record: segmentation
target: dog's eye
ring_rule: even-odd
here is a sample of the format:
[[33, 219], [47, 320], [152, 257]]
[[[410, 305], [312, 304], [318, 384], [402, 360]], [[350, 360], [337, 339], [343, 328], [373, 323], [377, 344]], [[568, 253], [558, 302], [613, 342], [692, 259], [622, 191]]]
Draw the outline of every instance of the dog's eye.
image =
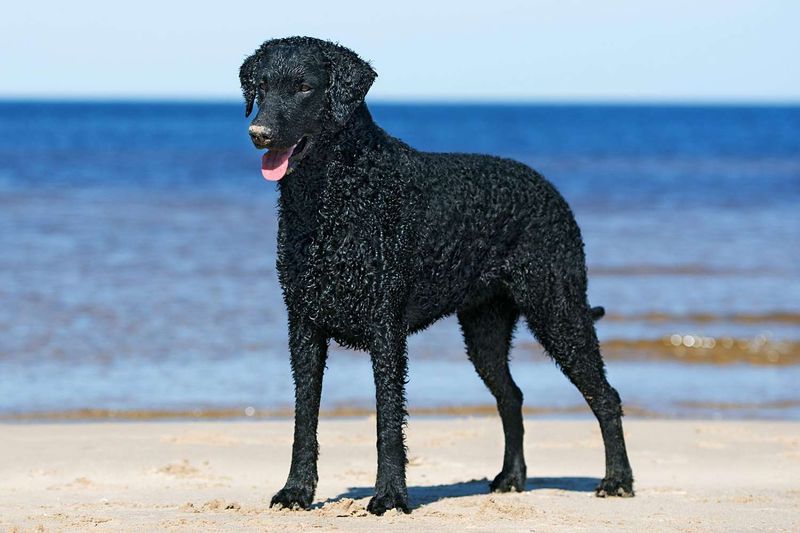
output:
[[312, 89], [313, 88], [309, 85], [305, 83], [301, 83], [303, 84], [300, 84], [299, 89], [300, 92], [307, 93], [311, 91]]

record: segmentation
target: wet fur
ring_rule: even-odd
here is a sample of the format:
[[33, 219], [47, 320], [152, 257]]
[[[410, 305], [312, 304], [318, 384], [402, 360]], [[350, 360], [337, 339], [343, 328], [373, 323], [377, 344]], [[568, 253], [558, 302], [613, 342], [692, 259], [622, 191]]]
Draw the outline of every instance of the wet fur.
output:
[[[534, 170], [516, 161], [486, 155], [420, 153], [376, 126], [363, 100], [376, 73], [351, 50], [306, 36], [268, 41], [243, 63], [240, 75], [248, 115], [256, 100], [261, 104], [254, 124], [271, 122], [278, 143], [290, 146], [300, 132], [313, 131], [313, 147], [279, 183], [278, 271], [289, 319], [289, 341], [296, 398], [294, 445], [287, 485], [271, 500], [274, 506], [309, 508], [317, 485], [317, 428], [322, 380], [329, 341], [370, 352], [376, 386], [378, 467], [375, 494], [367, 509], [377, 515], [394, 508], [409, 511], [405, 477], [406, 457], [403, 428], [407, 418], [404, 387], [407, 376], [406, 337], [445, 316], [457, 314], [471, 362], [496, 399], [505, 434], [503, 468], [491, 484], [492, 491], [523, 491], [527, 475], [523, 452], [522, 394], [509, 373], [508, 354], [517, 320], [521, 317], [571, 382], [581, 391], [600, 424], [606, 452], [606, 475], [597, 489], [597, 496], [634, 495], [622, 429], [620, 397], [606, 379], [593, 322], [603, 311], [589, 306], [582, 236], [568, 205], [552, 185]], [[327, 82], [316, 103], [275, 90], [258, 92], [261, 79], [282, 80], [283, 70], [292, 69]]]

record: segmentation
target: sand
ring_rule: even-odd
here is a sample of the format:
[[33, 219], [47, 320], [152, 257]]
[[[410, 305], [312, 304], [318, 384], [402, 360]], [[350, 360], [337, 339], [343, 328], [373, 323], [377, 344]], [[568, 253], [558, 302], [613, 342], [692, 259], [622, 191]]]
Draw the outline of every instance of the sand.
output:
[[290, 458], [292, 426], [289, 420], [242, 422], [160, 422], [36, 424], [3, 424], [0, 464], [0, 530], [96, 530], [153, 531], [157, 530], [314, 531], [734, 531], [749, 530], [800, 531], [800, 422], [626, 420], [626, 433], [637, 482], [635, 499], [597, 499], [592, 490], [603, 470], [603, 451], [599, 432], [593, 420], [559, 421], [535, 419], [526, 421], [526, 454], [530, 479], [525, 494], [487, 494], [487, 479], [498, 471], [502, 455], [502, 434], [497, 417], [414, 417], [408, 427], [409, 464], [408, 479], [413, 513], [373, 517], [364, 511], [375, 476], [374, 418], [321, 420], [320, 480], [315, 508], [310, 511], [269, 510], [269, 498], [284, 482]]

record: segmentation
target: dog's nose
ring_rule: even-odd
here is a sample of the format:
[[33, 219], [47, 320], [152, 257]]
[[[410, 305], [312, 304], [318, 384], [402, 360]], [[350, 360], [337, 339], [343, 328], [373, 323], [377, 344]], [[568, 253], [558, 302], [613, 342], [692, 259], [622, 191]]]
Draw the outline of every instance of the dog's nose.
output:
[[267, 147], [272, 143], [272, 131], [269, 127], [254, 125], [250, 125], [249, 129], [249, 133], [254, 143], [260, 146]]

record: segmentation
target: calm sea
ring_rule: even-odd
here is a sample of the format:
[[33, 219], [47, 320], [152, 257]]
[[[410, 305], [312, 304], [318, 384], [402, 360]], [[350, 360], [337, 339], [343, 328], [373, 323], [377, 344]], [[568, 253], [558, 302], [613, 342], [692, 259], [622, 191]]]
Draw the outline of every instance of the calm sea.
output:
[[[286, 320], [274, 267], [277, 191], [260, 177], [260, 154], [250, 145], [242, 105], [230, 104], [0, 102], [0, 417], [101, 413], [277, 413], [291, 407], [293, 397], [286, 343]], [[571, 203], [584, 233], [590, 271], [590, 299], [609, 313], [598, 325], [611, 381], [619, 390], [630, 414], [668, 416], [800, 418], [800, 107], [704, 107], [373, 104], [371, 108], [379, 125], [421, 150], [493, 153], [522, 160], [548, 177]], [[491, 406], [494, 402], [466, 360], [455, 320], [447, 319], [411, 339], [408, 396], [412, 410]], [[547, 415], [588, 416], [580, 396], [542, 353], [528, 332], [519, 328], [511, 369], [531, 408]], [[332, 347], [322, 402], [325, 410], [372, 408], [375, 394], [367, 355]]]

